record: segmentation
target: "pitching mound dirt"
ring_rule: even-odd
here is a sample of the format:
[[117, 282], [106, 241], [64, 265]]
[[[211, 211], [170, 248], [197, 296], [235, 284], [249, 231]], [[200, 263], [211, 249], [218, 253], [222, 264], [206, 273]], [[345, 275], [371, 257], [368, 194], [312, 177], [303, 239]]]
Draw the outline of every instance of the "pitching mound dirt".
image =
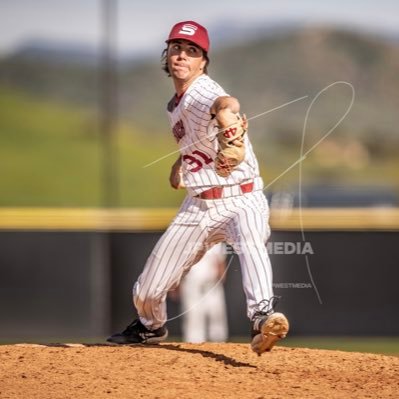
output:
[[399, 398], [399, 358], [379, 355], [331, 351], [276, 347], [272, 351], [259, 357], [250, 351], [247, 344], [189, 344], [167, 343], [158, 346], [127, 346], [62, 344], [50, 345], [36, 345], [24, 344], [0, 346], [0, 398], [38, 398], [43, 399], [90, 398], [209, 398], [330, 398]]

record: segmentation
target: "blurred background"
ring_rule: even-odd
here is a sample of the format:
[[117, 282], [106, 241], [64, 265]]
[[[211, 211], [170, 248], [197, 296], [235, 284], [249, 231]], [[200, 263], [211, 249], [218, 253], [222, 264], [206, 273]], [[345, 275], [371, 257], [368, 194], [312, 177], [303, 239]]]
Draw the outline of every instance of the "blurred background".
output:
[[[250, 134], [258, 157], [272, 210], [273, 241], [303, 242], [300, 226], [304, 224], [315, 253], [313, 258], [305, 259], [304, 254], [272, 255], [277, 283], [309, 283], [310, 289], [281, 288], [286, 309], [292, 314], [294, 335], [379, 335], [398, 337], [399, 325], [396, 309], [399, 304], [397, 263], [399, 184], [399, 4], [393, 0], [303, 1], [285, 0], [275, 3], [260, 1], [202, 1], [200, 6], [178, 0], [137, 3], [126, 0], [21, 0], [0, 2], [0, 300], [0, 338], [6, 342], [34, 339], [96, 339], [127, 323], [131, 314], [130, 289], [158, 236], [168, 224], [185, 194], [171, 189], [167, 178], [176, 154], [146, 168], [144, 166], [176, 149], [165, 112], [166, 103], [174, 93], [171, 80], [160, 70], [160, 60], [171, 25], [179, 21], [193, 19], [209, 28], [211, 41], [209, 74], [230, 94], [239, 98], [243, 110], [249, 118], [303, 96], [309, 97], [250, 121]], [[305, 117], [312, 100], [322, 89], [337, 81], [349, 82], [355, 89], [355, 101], [348, 115], [323, 141], [319, 140], [337, 123], [349, 108], [353, 92], [347, 84], [334, 85], [320, 96], [312, 108], [304, 130]], [[246, 324], [243, 297], [237, 299], [243, 317], [229, 314], [231, 337], [245, 336]], [[235, 303], [228, 291], [240, 286], [239, 269], [236, 259], [226, 282], [227, 303]], [[312, 148], [302, 166], [291, 167], [301, 156], [301, 144], [304, 152]], [[378, 327], [370, 326], [370, 319], [378, 314]], [[318, 321], [307, 322], [310, 309]], [[298, 220], [298, 205], [308, 209], [304, 212]], [[179, 322], [171, 330], [179, 338]]]

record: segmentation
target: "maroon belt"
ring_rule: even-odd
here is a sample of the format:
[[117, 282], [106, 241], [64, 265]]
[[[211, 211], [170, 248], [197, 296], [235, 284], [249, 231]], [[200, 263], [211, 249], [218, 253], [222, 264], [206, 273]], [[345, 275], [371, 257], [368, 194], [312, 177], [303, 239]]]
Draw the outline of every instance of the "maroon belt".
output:
[[[223, 187], [217, 186], [209, 189], [200, 193], [197, 197], [203, 199], [221, 199], [223, 196]], [[249, 183], [241, 184], [240, 187], [242, 193], [249, 193], [253, 191], [254, 184], [255, 183], [251, 182]]]

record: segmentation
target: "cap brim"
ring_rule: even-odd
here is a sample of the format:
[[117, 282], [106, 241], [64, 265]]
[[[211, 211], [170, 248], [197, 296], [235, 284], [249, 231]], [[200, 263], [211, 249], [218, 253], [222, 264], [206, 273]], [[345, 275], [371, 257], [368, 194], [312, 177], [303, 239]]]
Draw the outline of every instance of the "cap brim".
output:
[[168, 43], [174, 40], [184, 40], [189, 42], [200, 48], [204, 51], [206, 52], [208, 51], [201, 46], [195, 42], [188, 39], [187, 38], [186, 36], [177, 36], [173, 38], [165, 40], [165, 43], [169, 44]]

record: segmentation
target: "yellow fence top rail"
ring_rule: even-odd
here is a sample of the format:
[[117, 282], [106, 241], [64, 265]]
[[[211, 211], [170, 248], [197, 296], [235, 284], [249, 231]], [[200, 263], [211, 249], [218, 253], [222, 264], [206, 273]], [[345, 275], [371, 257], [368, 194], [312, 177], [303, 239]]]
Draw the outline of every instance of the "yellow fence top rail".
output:
[[[47, 230], [70, 231], [163, 231], [173, 219], [177, 212], [177, 208], [144, 208], [120, 209], [71, 208], [0, 208], [0, 230]], [[301, 210], [295, 209], [286, 209], [272, 210], [270, 220], [271, 227], [275, 230], [317, 230], [334, 231], [349, 230], [368, 230], [399, 231], [399, 208], [306, 208]]]

